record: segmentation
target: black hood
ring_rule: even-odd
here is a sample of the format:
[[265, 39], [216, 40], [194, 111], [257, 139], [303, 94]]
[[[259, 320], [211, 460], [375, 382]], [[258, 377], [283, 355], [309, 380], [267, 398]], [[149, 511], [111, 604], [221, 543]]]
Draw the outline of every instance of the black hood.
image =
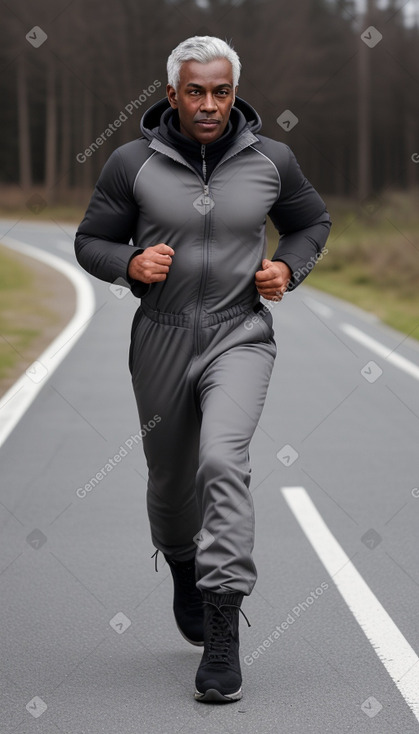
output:
[[258, 114], [248, 103], [241, 99], [236, 97], [235, 103], [232, 107], [227, 125], [222, 135], [215, 140], [202, 146], [198, 141], [188, 137], [180, 132], [180, 127], [178, 111], [171, 107], [167, 98], [153, 105], [144, 115], [141, 121], [141, 132], [148, 140], [157, 139], [176, 149], [207, 183], [212, 172], [236, 139], [246, 130], [255, 133], [260, 130], [262, 124]]
[[[150, 140], [155, 137], [167, 142], [167, 129], [170, 119], [177, 118], [177, 112], [172, 109], [166, 97], [155, 104], [145, 112], [141, 120], [140, 127], [142, 135]], [[234, 105], [231, 110], [229, 123], [230, 129], [234, 129], [236, 135], [240, 133], [247, 127], [252, 133], [256, 134], [262, 128], [262, 122], [257, 112], [251, 105], [241, 98], [236, 96]]]

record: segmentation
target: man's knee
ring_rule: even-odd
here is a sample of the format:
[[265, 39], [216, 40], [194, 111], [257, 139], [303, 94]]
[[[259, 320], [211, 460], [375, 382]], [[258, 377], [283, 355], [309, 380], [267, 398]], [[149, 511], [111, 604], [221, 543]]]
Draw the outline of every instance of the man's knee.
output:
[[198, 473], [206, 478], [226, 477], [231, 472], [244, 476], [250, 473], [249, 458], [248, 449], [241, 447], [234, 448], [226, 443], [220, 443], [207, 448], [201, 449]]

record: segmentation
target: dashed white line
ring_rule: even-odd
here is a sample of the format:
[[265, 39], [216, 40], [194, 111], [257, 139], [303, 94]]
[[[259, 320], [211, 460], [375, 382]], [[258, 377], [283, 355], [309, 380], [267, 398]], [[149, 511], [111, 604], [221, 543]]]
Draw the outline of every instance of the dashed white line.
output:
[[310, 297], [304, 299], [309, 308], [320, 316], [328, 319], [332, 317], [334, 313], [332, 309], [327, 305]]
[[416, 718], [419, 722], [419, 658], [352, 563], [325, 523], [306, 491], [303, 487], [283, 487], [282, 492], [286, 501], [308, 539], [367, 638], [369, 642]]
[[345, 334], [383, 358], [387, 361], [405, 372], [419, 381], [419, 366], [402, 356], [396, 353], [381, 343], [372, 338], [356, 327], [346, 323], [344, 323], [339, 326]]
[[1, 420], [0, 435], [0, 447], [1, 447], [33, 401], [45, 383], [75, 344], [86, 328], [94, 312], [95, 301], [93, 288], [87, 277], [73, 265], [58, 257], [33, 246], [4, 236], [0, 241], [9, 248], [29, 256], [43, 262], [59, 271], [70, 280], [75, 288], [77, 297], [75, 314], [64, 329], [38, 358], [3, 396], [0, 400], [0, 416]]

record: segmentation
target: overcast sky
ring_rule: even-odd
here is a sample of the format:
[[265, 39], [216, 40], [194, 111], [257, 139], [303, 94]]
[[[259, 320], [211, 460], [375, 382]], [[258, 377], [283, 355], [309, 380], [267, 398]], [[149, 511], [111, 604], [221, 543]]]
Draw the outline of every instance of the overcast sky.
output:
[[[419, 0], [402, 0], [400, 3], [401, 11], [400, 11], [408, 24], [412, 25], [416, 22], [419, 26]], [[203, 9], [207, 9], [211, 7], [211, 0], [195, 0], [196, 4]], [[367, 0], [354, 0], [356, 6], [358, 7], [359, 13], [364, 12]], [[386, 8], [388, 5], [388, 0], [376, 0], [379, 7]], [[244, 0], [234, 0], [234, 5], [239, 6]], [[176, 3], [177, 0], [168, 0]]]
[[[400, 11], [408, 24], [419, 23], [419, 4], [418, 0], [402, 0], [399, 4], [401, 11]], [[366, 0], [354, 0], [359, 12], [364, 12], [366, 5]], [[384, 8], [388, 7], [388, 0], [376, 0], [377, 7]]]

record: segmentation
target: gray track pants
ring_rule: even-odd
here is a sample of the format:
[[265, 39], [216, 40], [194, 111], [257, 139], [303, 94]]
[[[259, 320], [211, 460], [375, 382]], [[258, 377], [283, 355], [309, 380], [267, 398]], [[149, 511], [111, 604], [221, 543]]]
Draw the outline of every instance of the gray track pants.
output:
[[143, 437], [143, 446], [149, 470], [147, 500], [152, 540], [156, 548], [180, 560], [188, 560], [196, 554], [197, 584], [198, 588], [221, 592], [237, 591], [249, 595], [256, 581], [256, 570], [252, 557], [254, 538], [254, 518], [253, 503], [249, 488], [250, 481], [249, 446], [263, 407], [276, 353], [271, 314], [265, 309], [255, 314], [249, 302], [215, 314], [203, 314], [200, 321], [198, 350], [193, 325], [193, 316], [169, 314], [153, 311], [143, 302], [134, 317], [129, 361], [141, 425], [145, 425], [157, 415], [161, 420]]

